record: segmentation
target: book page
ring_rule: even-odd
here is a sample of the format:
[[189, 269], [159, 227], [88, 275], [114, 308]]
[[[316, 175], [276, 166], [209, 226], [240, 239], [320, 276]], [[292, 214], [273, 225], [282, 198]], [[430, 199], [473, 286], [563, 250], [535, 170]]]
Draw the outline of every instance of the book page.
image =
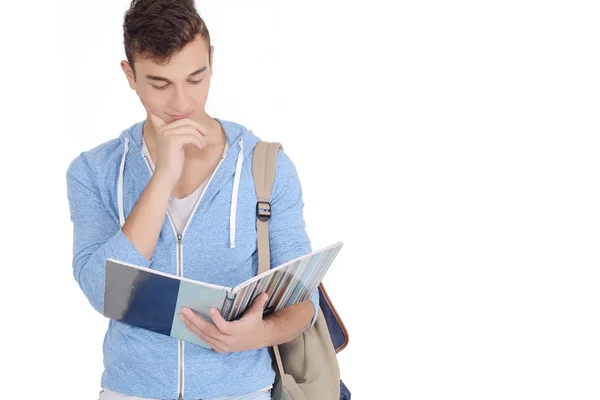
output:
[[269, 298], [265, 306], [265, 313], [275, 312], [283, 308], [309, 299], [318, 287], [328, 269], [342, 247], [342, 242], [338, 242], [332, 245], [292, 260], [253, 278], [234, 288], [231, 292], [236, 295], [229, 316], [225, 319], [232, 320], [239, 318], [252, 303], [257, 296], [264, 292], [269, 293]]

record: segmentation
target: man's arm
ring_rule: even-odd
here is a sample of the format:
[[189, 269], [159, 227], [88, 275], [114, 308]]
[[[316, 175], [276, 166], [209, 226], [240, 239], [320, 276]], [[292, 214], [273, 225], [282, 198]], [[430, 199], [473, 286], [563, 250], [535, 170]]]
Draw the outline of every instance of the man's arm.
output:
[[[304, 206], [301, 183], [294, 164], [285, 152], [279, 150], [277, 160], [276, 175], [271, 198], [271, 216], [269, 224], [270, 264], [272, 268], [311, 252], [312, 248], [306, 229], [303, 212]], [[310, 300], [313, 306], [309, 328], [315, 323], [319, 310], [319, 293], [316, 289]], [[284, 319], [289, 321], [288, 311], [284, 315]], [[278, 319], [277, 312], [272, 318]], [[298, 310], [294, 308], [291, 312]]]
[[265, 347], [286, 343], [291, 341], [303, 333], [311, 327], [313, 323], [313, 317], [315, 314], [315, 308], [311, 300], [306, 301], [284, 308], [274, 313], [264, 317], [265, 331]]
[[133, 209], [123, 225], [122, 230], [124, 234], [146, 259], [151, 260], [158, 241], [160, 233], [168, 207], [171, 191], [171, 184], [167, 176], [159, 173], [154, 173], [148, 184], [140, 196]]
[[67, 193], [69, 204], [71, 220], [73, 224], [73, 274], [75, 279], [93, 307], [99, 312], [103, 313], [104, 301], [105, 271], [105, 259], [110, 258], [118, 259], [125, 262], [146, 267], [150, 265], [151, 259], [140, 252], [120, 228], [118, 217], [111, 213], [102, 199], [99, 190], [96, 175], [86, 155], [82, 154], [71, 163], [67, 171]]

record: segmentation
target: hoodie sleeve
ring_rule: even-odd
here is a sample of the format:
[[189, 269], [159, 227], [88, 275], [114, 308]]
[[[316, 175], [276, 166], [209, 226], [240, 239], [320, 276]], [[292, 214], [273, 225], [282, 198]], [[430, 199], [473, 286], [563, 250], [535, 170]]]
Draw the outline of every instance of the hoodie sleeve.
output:
[[103, 313], [104, 301], [105, 269], [105, 259], [112, 258], [136, 265], [148, 267], [151, 261], [145, 258], [133, 245], [120, 229], [119, 223], [107, 208], [100, 195], [97, 176], [83, 153], [70, 164], [66, 174], [67, 184], [67, 194], [70, 211], [70, 218], [73, 224], [73, 255], [72, 264], [74, 277], [91, 304], [98, 312]]
[[[303, 215], [304, 204], [302, 198], [302, 187], [295, 166], [287, 154], [280, 150], [277, 157], [276, 175], [271, 197], [271, 216], [269, 224], [270, 260], [272, 267], [280, 265], [290, 260], [308, 253], [312, 251], [310, 241], [305, 229], [305, 223]], [[311, 297], [315, 310], [311, 326], [315, 323], [319, 309], [319, 293], [317, 289]]]

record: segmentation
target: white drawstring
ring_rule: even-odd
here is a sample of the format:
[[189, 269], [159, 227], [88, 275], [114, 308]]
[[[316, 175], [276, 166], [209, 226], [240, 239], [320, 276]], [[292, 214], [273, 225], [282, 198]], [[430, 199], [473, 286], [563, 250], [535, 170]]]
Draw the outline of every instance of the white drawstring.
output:
[[[237, 160], [236, 169], [234, 177], [234, 184], [232, 193], [230, 213], [230, 248], [235, 248], [236, 222], [237, 205], [238, 197], [242, 166], [244, 157], [243, 152], [243, 140], [240, 139], [240, 149]], [[121, 228], [125, 223], [123, 200], [123, 180], [125, 159], [128, 152], [128, 147], [129, 139], [125, 137], [124, 151], [121, 162], [118, 183], [118, 203], [119, 217]]]
[[120, 166], [120, 170], [118, 182], [118, 203], [119, 217], [121, 228], [125, 222], [123, 204], [123, 179], [125, 159], [128, 152], [128, 143], [129, 141], [127, 137], [125, 137], [124, 150]]
[[236, 221], [237, 204], [242, 165], [244, 156], [243, 155], [243, 140], [240, 139], [240, 150], [238, 155], [236, 167], [236, 171], [234, 177], [234, 182], [232, 196], [231, 200], [230, 219], [230, 248], [235, 248]]

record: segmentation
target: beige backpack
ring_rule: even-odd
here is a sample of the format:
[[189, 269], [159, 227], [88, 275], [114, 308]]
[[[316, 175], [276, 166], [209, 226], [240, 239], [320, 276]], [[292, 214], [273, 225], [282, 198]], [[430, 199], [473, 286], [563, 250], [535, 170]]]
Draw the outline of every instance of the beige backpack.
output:
[[[315, 324], [308, 330], [290, 342], [273, 347], [271, 351], [276, 377], [272, 393], [273, 400], [329, 400], [350, 399], [350, 393], [340, 380], [340, 373], [336, 353], [342, 350], [348, 343], [347, 331], [329, 299], [321, 282], [319, 288], [321, 295], [321, 306]], [[268, 221], [271, 215], [270, 198], [275, 175], [276, 161], [279, 149], [283, 150], [280, 143], [259, 142], [254, 149], [252, 171], [254, 178], [257, 197], [258, 274], [270, 269], [270, 259]], [[337, 331], [342, 331], [343, 343], [334, 346], [328, 325], [328, 320], [333, 320]], [[335, 315], [326, 321], [323, 310], [323, 301], [327, 302], [328, 316]]]

